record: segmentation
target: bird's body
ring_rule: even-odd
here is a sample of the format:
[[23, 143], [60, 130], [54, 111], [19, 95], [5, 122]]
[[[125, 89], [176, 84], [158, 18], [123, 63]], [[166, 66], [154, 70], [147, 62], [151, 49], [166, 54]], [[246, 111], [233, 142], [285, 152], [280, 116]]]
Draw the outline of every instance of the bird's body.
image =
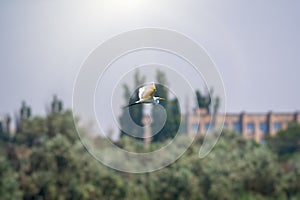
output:
[[164, 98], [158, 97], [154, 97], [155, 91], [156, 93], [156, 88], [154, 83], [152, 83], [147, 85], [146, 85], [140, 88], [139, 87], [139, 92], [138, 97], [139, 95], [139, 100], [133, 103], [128, 105], [129, 106], [125, 106], [125, 108], [128, 107], [138, 104], [152, 104], [156, 105], [159, 104], [160, 100], [165, 100]]

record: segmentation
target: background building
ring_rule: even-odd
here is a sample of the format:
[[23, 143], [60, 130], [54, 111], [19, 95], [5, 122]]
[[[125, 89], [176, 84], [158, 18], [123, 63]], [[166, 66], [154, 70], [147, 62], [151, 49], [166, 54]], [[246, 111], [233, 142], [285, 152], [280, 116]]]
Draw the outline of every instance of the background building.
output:
[[[227, 113], [225, 117], [224, 128], [225, 129], [231, 130], [243, 135], [245, 138], [249, 138], [254, 139], [258, 142], [262, 142], [266, 135], [275, 135], [278, 131], [282, 129], [286, 129], [289, 123], [294, 122], [300, 123], [300, 112], [288, 113], [275, 113], [271, 112], [265, 113], [247, 113], [244, 112], [240, 113]], [[204, 134], [210, 127], [210, 123], [213, 118], [213, 116], [208, 113], [206, 109], [197, 108], [190, 114], [189, 112], [186, 116], [187, 126], [186, 130], [188, 135], [196, 134], [199, 135]], [[222, 114], [217, 114], [215, 117], [215, 123], [218, 124], [223, 119], [224, 115]]]

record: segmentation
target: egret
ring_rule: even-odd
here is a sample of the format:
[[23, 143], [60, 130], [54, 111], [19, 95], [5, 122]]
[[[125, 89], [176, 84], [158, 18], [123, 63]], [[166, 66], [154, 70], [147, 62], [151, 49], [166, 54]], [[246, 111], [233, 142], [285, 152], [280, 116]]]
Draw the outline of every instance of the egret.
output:
[[167, 99], [159, 97], [154, 97], [154, 95], [156, 91], [156, 87], [153, 81], [152, 83], [144, 86], [140, 88], [139, 89], [139, 94], [138, 92], [139, 100], [135, 102], [124, 107], [125, 108], [135, 105], [140, 104], [151, 104], [155, 105], [159, 104], [160, 101], [165, 100]]

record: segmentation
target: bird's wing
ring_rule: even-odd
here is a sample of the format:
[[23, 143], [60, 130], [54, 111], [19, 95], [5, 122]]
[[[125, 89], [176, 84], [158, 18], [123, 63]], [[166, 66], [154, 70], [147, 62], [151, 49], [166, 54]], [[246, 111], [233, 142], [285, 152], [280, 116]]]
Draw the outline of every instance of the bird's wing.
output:
[[139, 89], [139, 99], [142, 101], [147, 100], [151, 98], [153, 98], [155, 91], [156, 93], [156, 88], [154, 83], [147, 85]]
[[127, 108], [135, 105], [142, 104], [149, 104], [152, 102], [147, 102], [137, 101], [139, 102], [135, 102], [126, 106], [122, 107], [125, 108]]

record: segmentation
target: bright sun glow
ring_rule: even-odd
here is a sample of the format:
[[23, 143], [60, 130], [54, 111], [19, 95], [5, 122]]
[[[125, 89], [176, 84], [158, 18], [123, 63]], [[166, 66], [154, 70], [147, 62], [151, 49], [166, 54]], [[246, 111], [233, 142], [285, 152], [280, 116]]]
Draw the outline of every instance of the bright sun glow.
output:
[[112, 0], [107, 2], [108, 6], [112, 6], [119, 10], [128, 11], [132, 11], [138, 9], [140, 9], [141, 6], [146, 5], [144, 4], [148, 2], [147, 0]]

